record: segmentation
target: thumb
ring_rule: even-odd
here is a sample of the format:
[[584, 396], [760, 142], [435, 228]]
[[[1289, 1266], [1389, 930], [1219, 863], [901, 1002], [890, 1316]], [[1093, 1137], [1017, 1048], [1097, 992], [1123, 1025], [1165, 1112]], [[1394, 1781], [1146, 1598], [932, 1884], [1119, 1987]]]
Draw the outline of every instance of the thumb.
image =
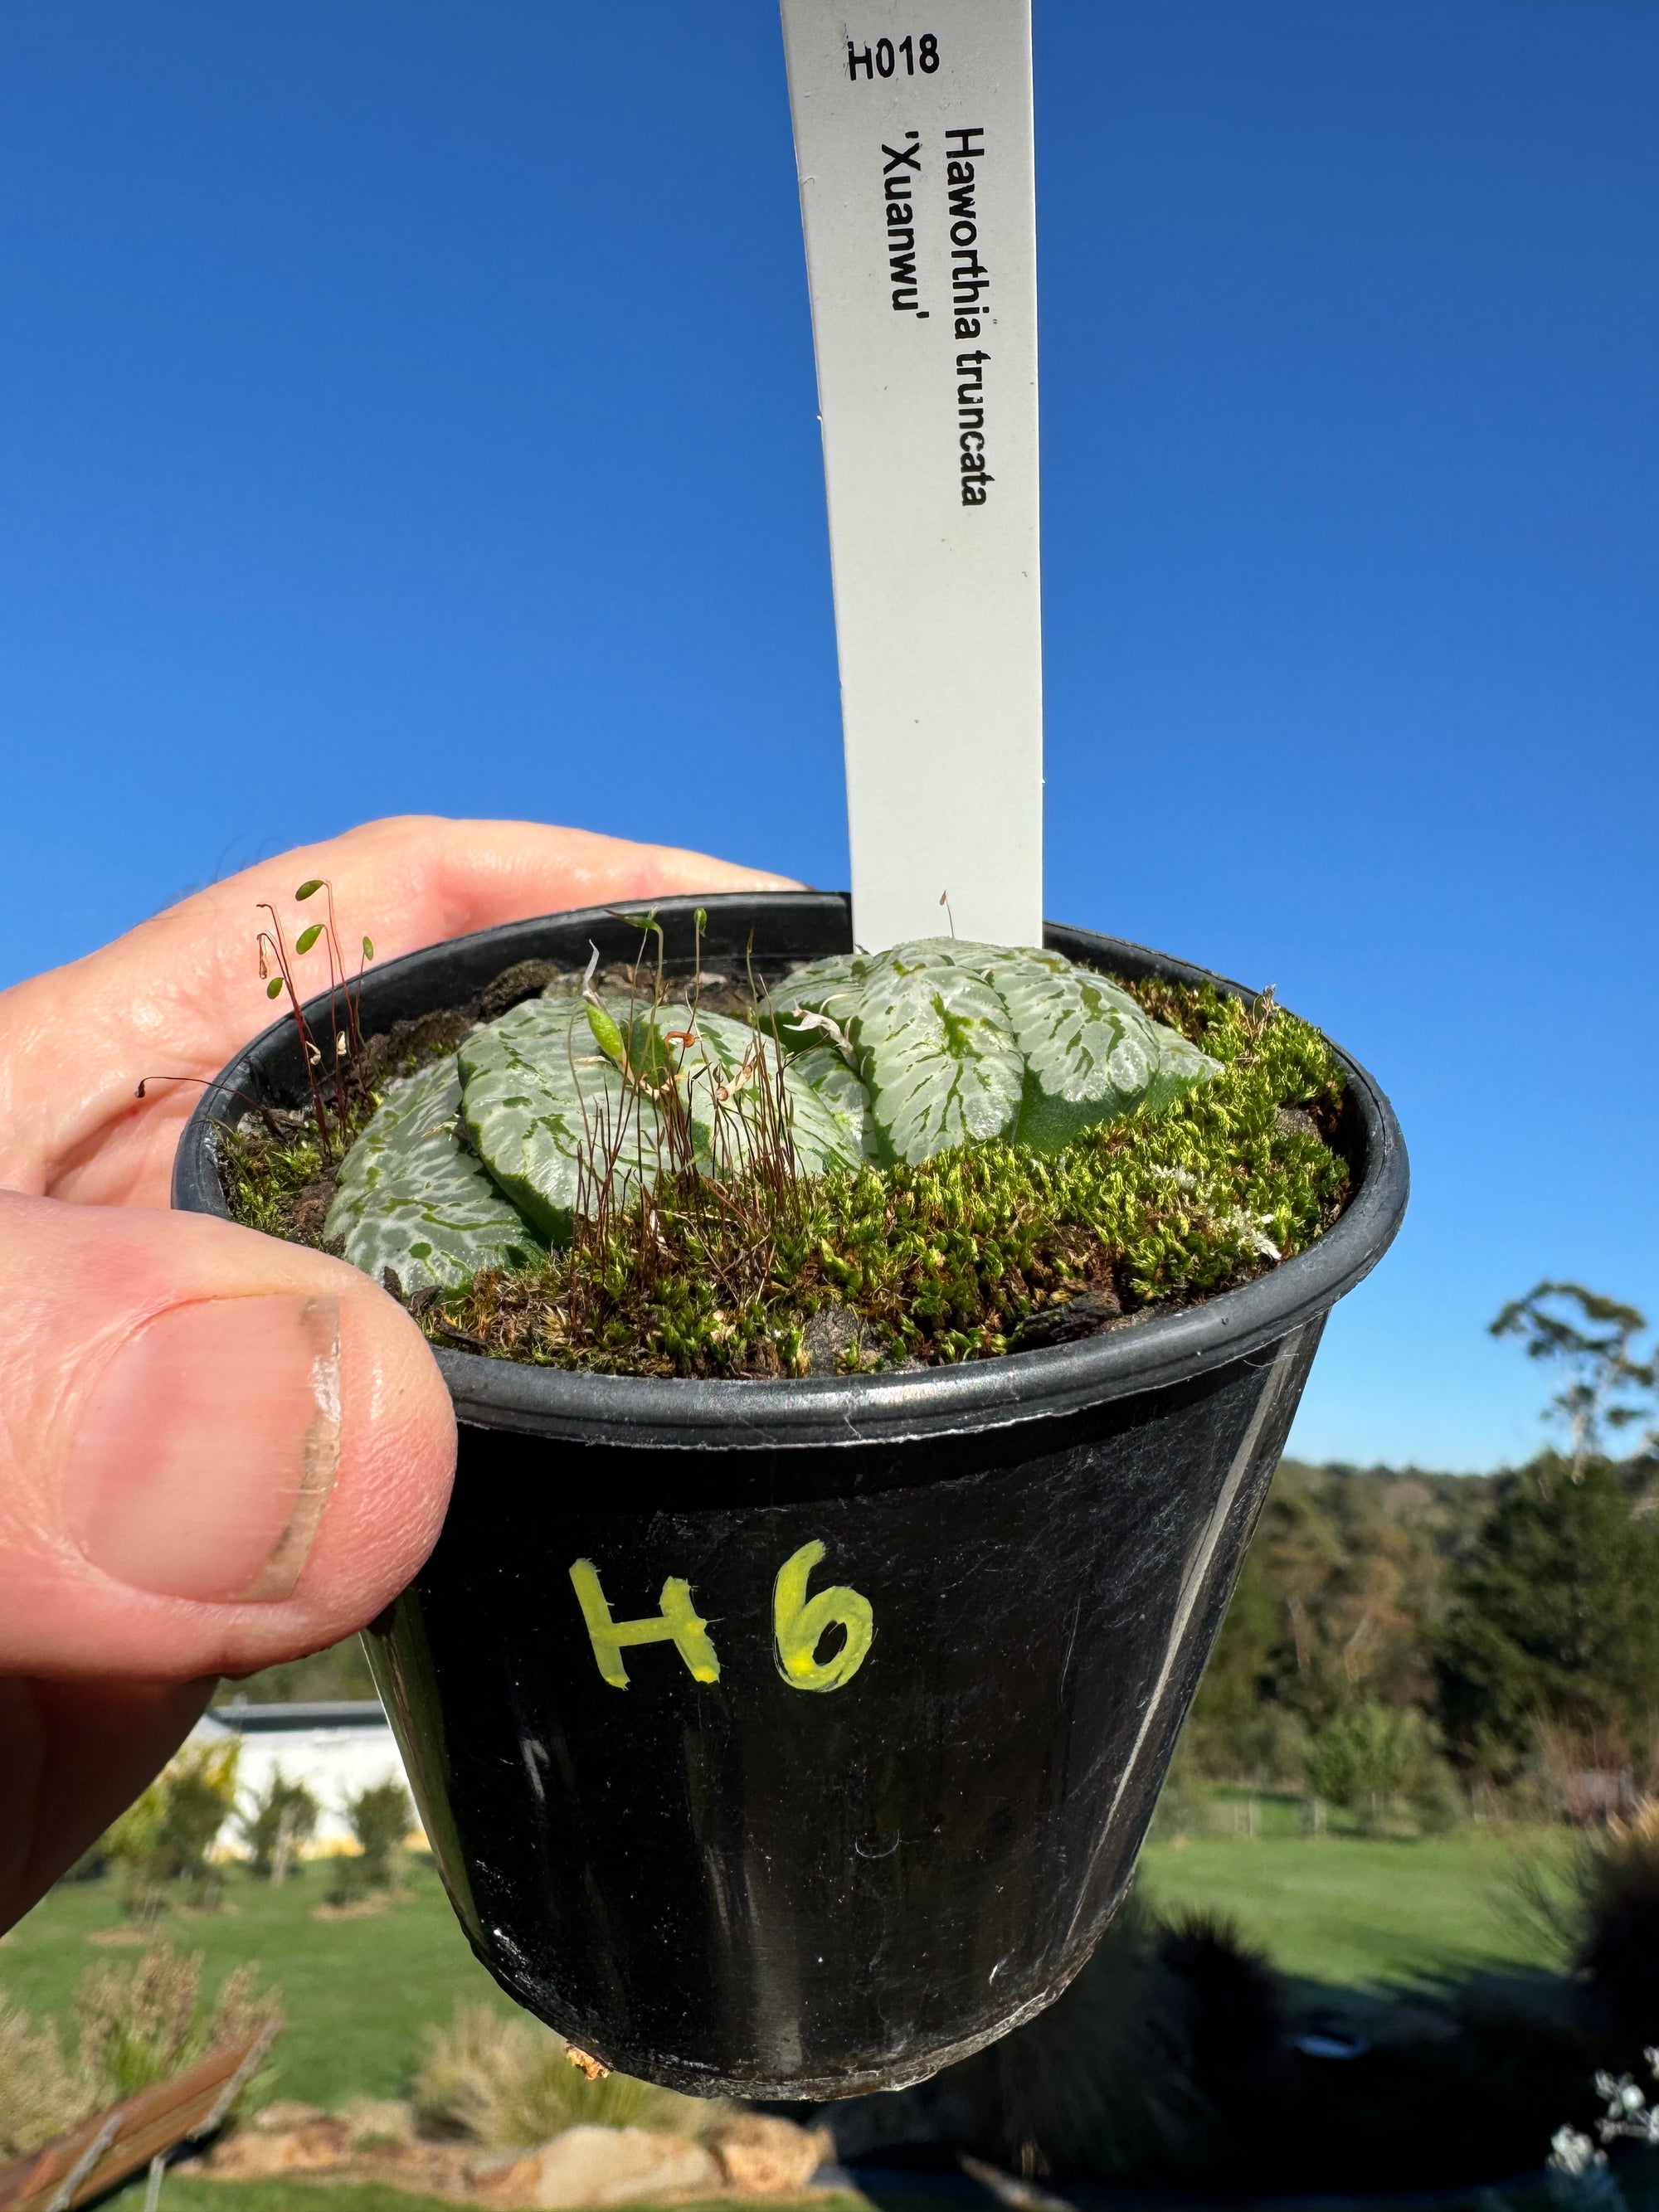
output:
[[0, 1673], [172, 1680], [246, 1671], [322, 1646], [362, 1626], [409, 1580], [437, 1537], [453, 1471], [455, 1428], [448, 1395], [421, 1333], [398, 1304], [346, 1263], [213, 1218], [155, 1211], [79, 1207], [0, 1192]]

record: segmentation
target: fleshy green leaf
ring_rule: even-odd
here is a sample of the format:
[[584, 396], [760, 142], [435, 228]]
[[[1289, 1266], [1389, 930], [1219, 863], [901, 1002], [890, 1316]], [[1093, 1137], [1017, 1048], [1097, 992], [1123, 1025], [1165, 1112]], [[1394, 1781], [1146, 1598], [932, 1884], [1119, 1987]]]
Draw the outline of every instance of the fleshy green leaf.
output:
[[1048, 1152], [1060, 1149], [1085, 1128], [1144, 1105], [1159, 1108], [1218, 1066], [1171, 1030], [1151, 1020], [1126, 993], [1048, 949], [996, 947], [950, 938], [900, 945], [881, 954], [836, 956], [795, 971], [767, 1002], [787, 1044], [816, 1066], [823, 1032], [800, 1014], [827, 1016], [848, 1036], [855, 1073], [867, 1086], [884, 1157], [917, 1161], [950, 1146], [1000, 1135]]
[[873, 1161], [880, 1158], [881, 1146], [872, 1114], [869, 1091], [840, 1051], [831, 1045], [818, 1045], [797, 1054], [789, 1063], [792, 1074], [807, 1083], [821, 1100], [840, 1131], [844, 1146], [853, 1158]]
[[1040, 1150], [1060, 1150], [1085, 1128], [1145, 1104], [1155, 1109], [1169, 1103], [1192, 1082], [1218, 1072], [1218, 1066], [1175, 1032], [1152, 1020], [1129, 995], [1103, 977], [1070, 964], [1055, 970], [1017, 955], [995, 958], [985, 971], [1007, 1007], [1014, 1040], [1026, 1062], [1029, 1079], [1017, 1137]]
[[[704, 1012], [696, 1017], [694, 1043], [686, 1048], [681, 1080], [697, 1133], [699, 1153], [721, 1173], [750, 1158], [761, 1126], [762, 1085], [776, 1082], [776, 1047], [773, 1041], [740, 1021]], [[856, 1165], [863, 1155], [863, 1129], [849, 1104], [840, 1108], [817, 1088], [793, 1059], [785, 1058], [782, 1072], [783, 1092], [789, 1115], [791, 1139], [800, 1173], [817, 1176], [835, 1167]], [[690, 1026], [689, 1008], [670, 1010], [660, 1018], [667, 1034]]]
[[797, 969], [787, 979], [769, 990], [764, 1012], [778, 1018], [784, 1041], [815, 1046], [818, 1037], [810, 1030], [792, 1031], [787, 1016], [797, 1008], [829, 1015], [839, 1023], [860, 998], [862, 988], [884, 956], [851, 955], [830, 956]]
[[396, 1272], [405, 1294], [428, 1287], [459, 1287], [485, 1268], [528, 1267], [542, 1244], [457, 1138], [461, 1079], [454, 1060], [447, 1058], [391, 1086], [379, 1110], [347, 1156], [324, 1228], [326, 1239], [343, 1238], [343, 1256], [378, 1281], [387, 1266]]
[[[616, 1157], [613, 1201], [623, 1205], [666, 1163], [659, 1111], [650, 1092], [626, 1081], [610, 1055], [582, 1051], [587, 1041], [568, 1000], [529, 1000], [474, 1034], [461, 1048], [464, 1122], [481, 1158], [499, 1186], [551, 1242], [568, 1242], [576, 1212], [596, 1199], [608, 1157]], [[776, 1048], [741, 1022], [672, 1005], [658, 1009], [653, 1020], [617, 1002], [605, 1011], [625, 1049], [627, 1065], [653, 1085], [674, 1080], [690, 1115], [694, 1149], [705, 1174], [738, 1172], [753, 1155], [761, 1126], [757, 1058]], [[858, 1163], [859, 1139], [806, 1079], [787, 1063], [784, 1078], [796, 1158], [804, 1174]]]
[[860, 1072], [871, 1091], [872, 1116], [890, 1158], [916, 1163], [953, 1146], [1012, 1136], [1022, 1103], [1026, 1069], [1009, 1030], [1006, 1011], [998, 993], [968, 969], [948, 961], [929, 961], [921, 948], [897, 947], [888, 957], [885, 969], [871, 976], [845, 1026], [860, 1058]]
[[637, 1099], [608, 1056], [586, 1049], [593, 1039], [568, 1000], [532, 1000], [474, 1032], [459, 1049], [463, 1125], [481, 1160], [500, 1189], [550, 1243], [568, 1243], [579, 1202], [597, 1189], [594, 1164], [616, 1152], [615, 1202], [626, 1204], [641, 1172], [655, 1174], [655, 1118], [644, 1127]]
[[594, 1040], [609, 1060], [620, 1069], [627, 1058], [626, 1046], [621, 1028], [608, 1011], [600, 1005], [589, 1001], [586, 1008], [587, 1022]]

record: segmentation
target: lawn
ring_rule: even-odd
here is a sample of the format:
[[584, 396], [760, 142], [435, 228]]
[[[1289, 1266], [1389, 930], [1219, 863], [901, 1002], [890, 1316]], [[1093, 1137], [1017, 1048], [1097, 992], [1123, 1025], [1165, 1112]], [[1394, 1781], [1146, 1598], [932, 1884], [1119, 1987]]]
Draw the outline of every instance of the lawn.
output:
[[[413, 2195], [378, 2184], [326, 2184], [307, 2179], [278, 2178], [265, 2181], [213, 2181], [190, 2174], [169, 2174], [163, 2184], [161, 2202], [166, 2212], [431, 2212], [439, 2200]], [[138, 2212], [145, 2201], [146, 2179], [143, 2174], [106, 2203], [107, 2212]]]
[[1202, 1838], [1148, 1846], [1142, 1857], [1143, 1891], [1163, 1911], [1206, 1907], [1223, 1911], [1286, 1974], [1328, 1984], [1370, 1989], [1444, 1972], [1506, 1966], [1560, 1966], [1559, 1952], [1516, 1909], [1514, 1874], [1521, 1861], [1562, 1850], [1560, 1831], [1522, 1832], [1504, 1837], [1472, 1826], [1443, 1838], [1381, 1842], [1347, 1835], [1307, 1836], [1273, 1832], [1273, 1807], [1265, 1807], [1261, 1836], [1252, 1839]]

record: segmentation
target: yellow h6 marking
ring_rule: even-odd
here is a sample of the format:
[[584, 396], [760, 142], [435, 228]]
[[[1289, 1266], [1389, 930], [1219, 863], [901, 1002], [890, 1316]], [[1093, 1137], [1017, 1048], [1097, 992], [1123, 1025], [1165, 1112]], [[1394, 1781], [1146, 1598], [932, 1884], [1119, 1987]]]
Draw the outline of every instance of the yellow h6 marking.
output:
[[[858, 1671], [868, 1652], [873, 1636], [873, 1613], [866, 1597], [846, 1586], [830, 1586], [809, 1600], [806, 1595], [809, 1575], [825, 1558], [825, 1545], [815, 1540], [796, 1551], [780, 1571], [774, 1589], [774, 1614], [776, 1664], [784, 1681], [799, 1691], [830, 1692], [842, 1686]], [[825, 1631], [835, 1624], [842, 1627], [845, 1639], [833, 1656], [821, 1664], [814, 1656]]]
[[695, 1680], [708, 1683], [719, 1680], [720, 1664], [703, 1620], [693, 1607], [689, 1582], [672, 1577], [662, 1584], [659, 1614], [626, 1621], [615, 1621], [603, 1592], [596, 1568], [590, 1560], [578, 1559], [569, 1571], [602, 1678], [611, 1686], [625, 1691], [630, 1682], [622, 1656], [623, 1648], [659, 1642], [673, 1642]]

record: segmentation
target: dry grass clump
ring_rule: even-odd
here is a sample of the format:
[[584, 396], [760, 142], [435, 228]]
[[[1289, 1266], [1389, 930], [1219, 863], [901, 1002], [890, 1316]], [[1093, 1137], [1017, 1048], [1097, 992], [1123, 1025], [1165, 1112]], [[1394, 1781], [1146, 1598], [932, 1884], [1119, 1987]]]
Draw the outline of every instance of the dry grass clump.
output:
[[463, 2005], [447, 2027], [425, 2030], [424, 2053], [412, 2085], [412, 2100], [419, 2123], [429, 2132], [468, 2139], [492, 2148], [521, 2148], [544, 2142], [572, 2125], [640, 2126], [695, 2139], [722, 2114], [720, 2104], [685, 2097], [614, 2072], [592, 2081], [570, 2061], [565, 2039], [526, 2016], [506, 2016], [488, 2004]]
[[40, 2024], [0, 1994], [0, 2160], [32, 2152], [95, 2109], [91, 2086], [65, 2057], [58, 2029], [50, 2023]]
[[257, 1989], [258, 1967], [250, 1963], [228, 1975], [211, 2005], [202, 1992], [203, 1954], [179, 1955], [166, 1944], [155, 1944], [129, 1966], [94, 1966], [82, 1978], [74, 2002], [74, 2045], [68, 2051], [56, 2024], [36, 2021], [0, 1994], [0, 2156], [32, 2151], [88, 2114], [167, 2078], [211, 2050], [246, 2039], [267, 2025], [280, 2026], [283, 2015], [276, 1990]]
[[1268, 2134], [1285, 2119], [1285, 2092], [1297, 2082], [1285, 2069], [1283, 1990], [1271, 1969], [1225, 1920], [1209, 1913], [1164, 1920], [1130, 1894], [1072, 1986], [1042, 2014], [920, 2089], [863, 2100], [842, 2154], [875, 2156], [902, 2145], [931, 2141], [1034, 2180], [1054, 2175], [1066, 2196], [1070, 2179], [1169, 2188], [1224, 2179], [1222, 2193], [1249, 2192], [1260, 2175], [1252, 2165], [1254, 2114], [1264, 2114]]
[[203, 1954], [179, 1954], [163, 1942], [149, 1947], [131, 1967], [94, 1966], [83, 1977], [76, 1998], [78, 2067], [113, 2099], [123, 2098], [180, 2069], [200, 2056], [282, 2021], [282, 2006], [276, 1990], [258, 1989], [258, 1966], [251, 1961], [228, 1973], [210, 2006], [202, 1992]]

